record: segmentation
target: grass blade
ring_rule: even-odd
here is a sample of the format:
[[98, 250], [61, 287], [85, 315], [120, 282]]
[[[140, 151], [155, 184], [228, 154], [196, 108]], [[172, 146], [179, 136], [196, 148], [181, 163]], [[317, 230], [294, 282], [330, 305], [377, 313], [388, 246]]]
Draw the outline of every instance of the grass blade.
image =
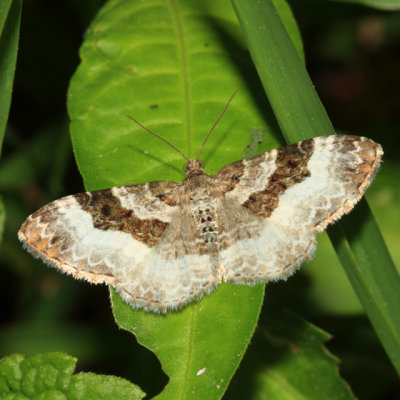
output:
[[21, 0], [15, 0], [10, 4], [9, 0], [0, 6], [0, 30], [0, 116], [0, 151], [7, 121], [11, 101], [11, 97], [16, 61], [18, 46], [21, 9]]
[[[234, 6], [245, 34], [252, 57], [283, 134], [289, 143], [315, 136], [333, 134], [333, 128], [308, 76], [303, 64], [288, 36], [271, 1], [266, 0], [262, 2], [243, 0], [233, 0]], [[364, 200], [351, 214], [328, 232], [348, 276], [389, 357], [400, 374], [400, 318], [400, 280], [382, 237], [366, 202]]]

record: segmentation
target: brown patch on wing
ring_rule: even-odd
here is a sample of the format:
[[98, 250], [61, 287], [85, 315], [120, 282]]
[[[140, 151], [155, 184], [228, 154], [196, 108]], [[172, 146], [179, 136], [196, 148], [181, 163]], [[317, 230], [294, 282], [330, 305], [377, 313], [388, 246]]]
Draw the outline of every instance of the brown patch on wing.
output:
[[276, 160], [276, 169], [269, 179], [266, 187], [262, 190], [253, 193], [242, 205], [257, 214], [264, 217], [269, 217], [273, 211], [278, 207], [280, 196], [290, 187], [302, 181], [311, 175], [310, 171], [307, 167], [308, 162], [314, 150], [314, 139], [309, 139], [296, 144], [290, 145], [278, 150], [278, 154]]
[[83, 209], [92, 216], [93, 226], [98, 229], [106, 231], [109, 230], [121, 231], [130, 234], [136, 240], [138, 240], [150, 247], [154, 246], [160, 238], [169, 224], [157, 219], [141, 219], [136, 216], [132, 210], [122, 207], [120, 200], [114, 195], [111, 190], [104, 190], [87, 193], [81, 193], [74, 196]]
[[242, 159], [241, 160], [228, 165], [220, 170], [216, 175], [220, 188], [224, 193], [232, 191], [236, 187], [245, 171], [245, 167]]
[[178, 203], [176, 193], [178, 184], [168, 181], [157, 181], [148, 183], [148, 189], [152, 195], [160, 201], [170, 206], [176, 206]]

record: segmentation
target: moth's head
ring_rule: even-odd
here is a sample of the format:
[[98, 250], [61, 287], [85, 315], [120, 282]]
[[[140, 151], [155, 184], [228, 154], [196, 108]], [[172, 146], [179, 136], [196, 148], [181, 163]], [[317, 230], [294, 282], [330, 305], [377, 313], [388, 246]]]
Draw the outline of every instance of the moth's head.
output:
[[204, 172], [204, 163], [202, 162], [203, 161], [191, 159], [193, 160], [189, 160], [185, 165], [184, 163], [183, 169], [186, 175], [188, 176], [193, 174], [197, 172]]

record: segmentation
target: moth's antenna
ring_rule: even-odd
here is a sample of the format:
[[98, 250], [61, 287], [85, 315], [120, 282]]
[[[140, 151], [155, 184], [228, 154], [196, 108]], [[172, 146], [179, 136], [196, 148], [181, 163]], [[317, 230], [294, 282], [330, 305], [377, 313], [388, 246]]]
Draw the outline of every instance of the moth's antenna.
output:
[[205, 139], [202, 144], [197, 157], [196, 160], [198, 161], [200, 157], [202, 151], [210, 135], [222, 117], [229, 106], [234, 97], [238, 91], [237, 89], [231, 96], [220, 115], [219, 116], [212, 126]]
[[185, 160], [189, 162], [190, 160], [184, 153], [169, 142], [165, 139], [149, 129], [143, 125], [138, 121], [134, 118], [128, 115], [127, 117], [132, 120], [138, 125], [148, 132], [164, 142], [176, 151], [182, 155], [185, 159]]

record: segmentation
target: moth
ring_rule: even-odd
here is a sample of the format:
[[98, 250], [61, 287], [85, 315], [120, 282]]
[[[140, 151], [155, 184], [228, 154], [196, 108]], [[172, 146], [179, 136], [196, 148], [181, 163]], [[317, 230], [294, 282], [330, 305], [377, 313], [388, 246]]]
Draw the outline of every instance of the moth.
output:
[[[343, 135], [332, 135], [307, 140], [229, 164], [212, 176], [205, 172], [203, 162], [199, 159], [204, 143], [196, 159], [190, 159], [173, 146], [187, 161], [183, 168], [187, 178], [182, 182], [160, 181], [77, 194], [65, 197], [48, 204], [29, 216], [23, 224], [18, 235], [26, 249], [49, 264], [79, 279], [83, 279], [95, 284], [104, 283], [113, 286], [124, 300], [134, 308], [164, 313], [170, 310], [177, 310], [211, 292], [222, 282], [252, 285], [256, 283], [287, 278], [306, 260], [312, 256], [316, 247], [316, 235], [353, 208], [371, 182], [379, 166], [383, 152], [381, 146], [368, 138]], [[208, 134], [206, 140], [232, 99], [233, 95]]]

